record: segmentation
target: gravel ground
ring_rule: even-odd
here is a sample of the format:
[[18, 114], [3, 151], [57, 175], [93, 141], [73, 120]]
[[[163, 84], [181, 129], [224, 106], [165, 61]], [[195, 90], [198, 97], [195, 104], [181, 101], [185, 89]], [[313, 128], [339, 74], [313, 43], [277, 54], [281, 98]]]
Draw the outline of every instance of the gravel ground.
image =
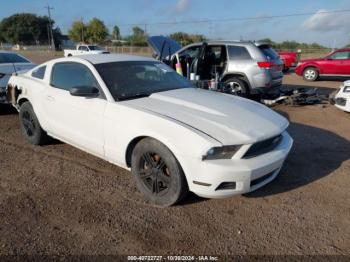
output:
[[[136, 189], [130, 173], [63, 143], [56, 142], [40, 147], [27, 145], [20, 134], [17, 114], [10, 107], [0, 106], [0, 255], [114, 255], [118, 254], [159, 255], [171, 254], [177, 255], [345, 255], [350, 256], [350, 192], [348, 187], [350, 183], [350, 114], [342, 112], [329, 105], [323, 106], [315, 105], [302, 107], [277, 106], [273, 108], [291, 120], [289, 131], [296, 142], [278, 178], [263, 188], [250, 194], [218, 200], [203, 199], [192, 195], [184, 202], [172, 208], [158, 208], [146, 204]], [[311, 85], [320, 87], [325, 93], [339, 86], [339, 81], [321, 81]], [[291, 73], [285, 77], [285, 85], [300, 86], [310, 85]]]

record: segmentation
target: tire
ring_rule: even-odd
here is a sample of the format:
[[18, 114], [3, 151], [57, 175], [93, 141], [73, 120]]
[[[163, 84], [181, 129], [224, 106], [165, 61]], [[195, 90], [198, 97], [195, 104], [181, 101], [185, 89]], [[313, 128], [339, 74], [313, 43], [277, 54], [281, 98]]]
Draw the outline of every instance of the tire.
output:
[[303, 72], [303, 76], [304, 80], [309, 81], [316, 81], [318, 79], [319, 75], [318, 70], [316, 68], [312, 67], [309, 67], [305, 68]]
[[71, 57], [72, 55], [73, 54], [68, 54], [67, 57]]
[[186, 179], [181, 167], [176, 158], [168, 148], [160, 142], [151, 138], [145, 138], [136, 145], [132, 153], [131, 166], [131, 172], [135, 178], [137, 187], [143, 194], [148, 201], [153, 204], [164, 207], [173, 205], [185, 198], [188, 192], [188, 187]]
[[225, 87], [225, 92], [230, 94], [239, 96], [244, 97], [248, 97], [249, 95], [249, 89], [246, 83], [242, 79], [235, 77], [227, 79], [224, 83]]
[[283, 73], [287, 73], [288, 72], [290, 68], [285, 66], [284, 67], [282, 71]]
[[48, 137], [46, 133], [42, 128], [37, 118], [30, 102], [25, 102], [21, 105], [20, 109], [19, 114], [20, 125], [22, 133], [22, 134], [27, 142], [34, 145], [41, 145], [45, 144], [48, 140]]

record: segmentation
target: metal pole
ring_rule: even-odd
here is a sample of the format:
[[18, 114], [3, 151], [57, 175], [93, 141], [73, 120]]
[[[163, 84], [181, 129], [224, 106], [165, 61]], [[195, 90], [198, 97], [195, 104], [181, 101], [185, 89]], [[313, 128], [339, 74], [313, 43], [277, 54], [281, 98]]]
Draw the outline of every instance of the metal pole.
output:
[[54, 46], [54, 40], [52, 26], [51, 14], [51, 10], [55, 9], [54, 8], [49, 6], [48, 4], [45, 8], [48, 10], [49, 22], [51, 43], [50, 46], [51, 46], [51, 50], [53, 50]]

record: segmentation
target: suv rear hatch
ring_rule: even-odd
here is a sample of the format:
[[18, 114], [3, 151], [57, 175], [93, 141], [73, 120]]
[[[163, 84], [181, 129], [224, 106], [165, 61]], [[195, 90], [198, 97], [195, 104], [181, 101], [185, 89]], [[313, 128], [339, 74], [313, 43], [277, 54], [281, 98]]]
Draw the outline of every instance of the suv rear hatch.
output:
[[272, 87], [277, 86], [282, 84], [283, 74], [282, 69], [283, 71], [283, 62], [280, 58], [278, 54], [270, 45], [266, 44], [257, 44], [257, 46], [260, 50], [266, 59], [266, 61], [271, 63], [270, 68], [269, 66], [272, 79]]

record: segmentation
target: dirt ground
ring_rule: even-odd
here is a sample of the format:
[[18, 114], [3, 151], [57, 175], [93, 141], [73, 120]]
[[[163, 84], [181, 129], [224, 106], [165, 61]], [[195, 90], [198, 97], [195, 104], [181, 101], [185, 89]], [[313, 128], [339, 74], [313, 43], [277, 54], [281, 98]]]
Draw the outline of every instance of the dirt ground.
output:
[[[302, 107], [277, 106], [273, 109], [290, 119], [289, 132], [296, 142], [278, 178], [263, 188], [250, 194], [218, 200], [203, 199], [192, 195], [184, 202], [172, 208], [157, 208], [144, 203], [129, 172], [98, 159], [66, 144], [57, 142], [41, 147], [35, 147], [25, 143], [20, 133], [17, 113], [9, 107], [0, 107], [0, 255], [136, 255], [340, 255], [350, 256], [350, 114], [342, 112], [329, 105], [323, 106], [315, 105]], [[310, 84], [291, 73], [285, 77], [285, 84], [291, 86], [317, 86], [326, 94], [340, 85], [339, 81], [321, 81]]]

